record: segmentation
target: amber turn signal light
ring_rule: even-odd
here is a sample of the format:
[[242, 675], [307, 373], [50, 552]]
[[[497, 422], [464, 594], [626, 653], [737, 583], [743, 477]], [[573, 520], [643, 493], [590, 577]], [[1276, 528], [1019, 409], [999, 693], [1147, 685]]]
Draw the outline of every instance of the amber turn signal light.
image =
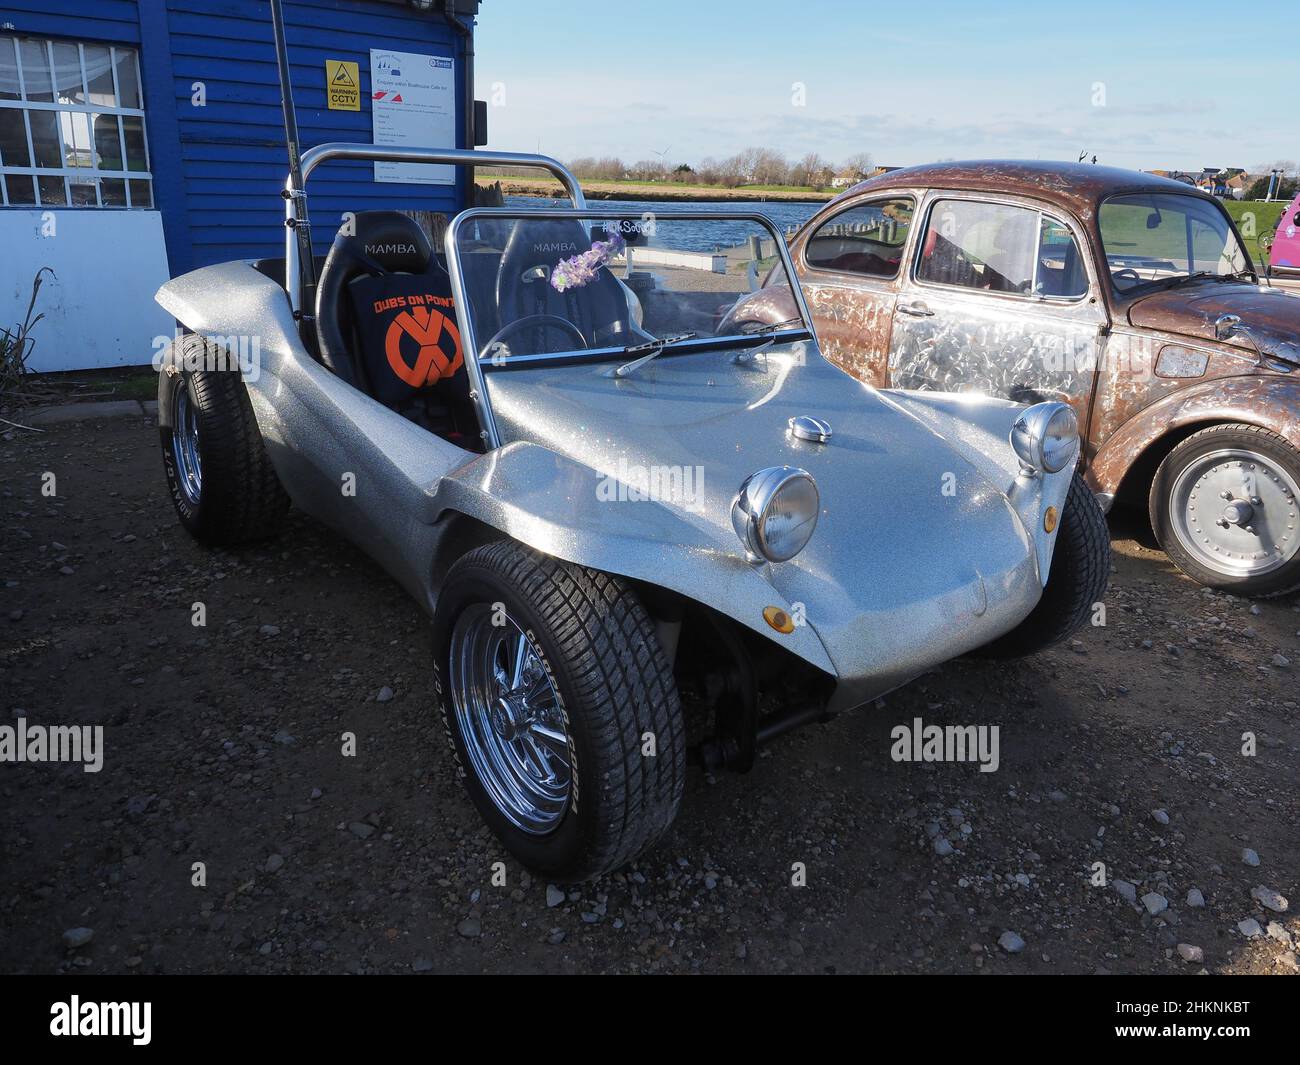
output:
[[781, 608], [774, 606], [764, 607], [763, 616], [766, 622], [774, 629], [783, 634], [788, 634], [794, 631], [795, 625], [793, 620], [789, 614]]

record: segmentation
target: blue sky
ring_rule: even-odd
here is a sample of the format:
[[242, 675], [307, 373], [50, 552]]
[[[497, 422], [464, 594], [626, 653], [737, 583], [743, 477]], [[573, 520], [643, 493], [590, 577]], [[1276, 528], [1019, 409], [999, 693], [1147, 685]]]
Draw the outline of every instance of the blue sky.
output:
[[1244, 166], [1300, 157], [1300, 8], [1294, 3], [1116, 3], [873, 3], [819, 0], [624, 0], [601, 4], [524, 0], [484, 0], [476, 40], [478, 97], [489, 100], [490, 147], [558, 155], [617, 155], [629, 163], [664, 152], [673, 163], [725, 156], [748, 146], [773, 147], [794, 158], [813, 150], [834, 162], [864, 150], [880, 165], [905, 165], [943, 158], [1074, 158], [1085, 149], [1101, 162], [1130, 168]]

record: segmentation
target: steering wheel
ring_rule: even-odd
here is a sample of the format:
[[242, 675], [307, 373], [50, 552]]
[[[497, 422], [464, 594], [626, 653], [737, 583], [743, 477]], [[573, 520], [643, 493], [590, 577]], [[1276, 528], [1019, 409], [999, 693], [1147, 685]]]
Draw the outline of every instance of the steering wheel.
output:
[[526, 328], [557, 328], [565, 332], [585, 350], [589, 349], [589, 344], [579, 328], [569, 320], [553, 314], [537, 313], [519, 318], [501, 328], [486, 343], [480, 352], [480, 358], [486, 358], [495, 345], [503, 343], [505, 339]]
[[1131, 283], [1125, 287], [1132, 287], [1142, 282], [1142, 278], [1134, 268], [1123, 268], [1119, 270], [1111, 273], [1113, 282], [1117, 282], [1123, 280]]

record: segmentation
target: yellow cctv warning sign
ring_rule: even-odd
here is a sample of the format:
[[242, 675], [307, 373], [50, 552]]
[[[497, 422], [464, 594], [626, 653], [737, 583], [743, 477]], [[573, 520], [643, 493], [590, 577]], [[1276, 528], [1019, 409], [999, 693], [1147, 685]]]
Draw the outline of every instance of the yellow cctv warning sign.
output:
[[328, 109], [335, 110], [360, 111], [360, 91], [358, 63], [328, 59], [325, 62]]

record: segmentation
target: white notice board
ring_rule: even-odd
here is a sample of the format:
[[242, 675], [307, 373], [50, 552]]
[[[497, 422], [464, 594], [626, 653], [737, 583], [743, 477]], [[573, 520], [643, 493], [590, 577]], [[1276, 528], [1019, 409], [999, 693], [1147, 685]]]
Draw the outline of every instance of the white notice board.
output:
[[[456, 147], [456, 97], [453, 59], [441, 56], [371, 49], [371, 75], [373, 140], [375, 144], [419, 147]], [[374, 162], [374, 178], [376, 182], [450, 184], [455, 181], [454, 166], [436, 164]]]

